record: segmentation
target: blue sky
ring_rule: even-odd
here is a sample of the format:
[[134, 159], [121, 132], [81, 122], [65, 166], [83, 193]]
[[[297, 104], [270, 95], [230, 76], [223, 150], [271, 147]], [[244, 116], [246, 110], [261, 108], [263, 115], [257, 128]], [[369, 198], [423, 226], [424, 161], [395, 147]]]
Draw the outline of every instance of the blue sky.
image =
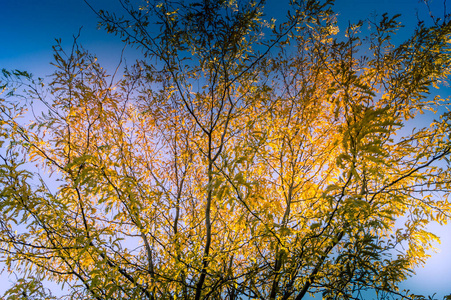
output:
[[[107, 34], [101, 30], [97, 30], [97, 20], [95, 15], [82, 0], [1, 0], [0, 19], [0, 35], [1, 39], [0, 56], [0, 68], [26, 70], [40, 77], [44, 77], [52, 72], [51, 62], [53, 55], [51, 46], [55, 44], [55, 38], [62, 38], [63, 45], [70, 46], [74, 36], [82, 26], [80, 42], [85, 48], [98, 56], [100, 63], [105, 65], [110, 71], [117, 65], [123, 45], [117, 37]], [[407, 26], [398, 33], [398, 42], [404, 39], [412, 32], [417, 21], [417, 14], [422, 18], [427, 18], [426, 5], [415, 0], [336, 0], [335, 9], [339, 14], [339, 24], [342, 31], [347, 24], [367, 17], [372, 14], [380, 14], [387, 12], [392, 15], [398, 13], [402, 14], [401, 21]], [[451, 233], [447, 232], [450, 228], [440, 228], [436, 225], [430, 228], [442, 238], [442, 244], [436, 246], [441, 250], [431, 258], [423, 269], [419, 269], [416, 276], [404, 283], [403, 287], [419, 293], [430, 294], [437, 292], [438, 300], [451, 292]], [[119, 8], [115, 0], [90, 0], [91, 4], [98, 9]], [[289, 1], [275, 0], [267, 0], [270, 7], [269, 11], [280, 13], [284, 11], [284, 3]], [[444, 0], [430, 0], [430, 7], [434, 13], [443, 15]], [[0, 295], [5, 288], [4, 281], [0, 281]], [[132, 49], [128, 48], [125, 53], [129, 55], [134, 53]], [[451, 0], [448, 8], [451, 12]]]

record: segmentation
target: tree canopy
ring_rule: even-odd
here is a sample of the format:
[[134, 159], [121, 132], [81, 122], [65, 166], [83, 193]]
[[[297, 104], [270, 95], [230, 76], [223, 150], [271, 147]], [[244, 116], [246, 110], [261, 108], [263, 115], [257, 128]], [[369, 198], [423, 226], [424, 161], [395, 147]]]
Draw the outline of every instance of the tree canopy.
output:
[[[32, 299], [51, 298], [40, 281], [49, 280], [65, 286], [66, 299], [301, 299], [309, 294], [321, 294], [324, 299], [364, 299], [369, 296], [379, 299], [424, 299], [397, 286], [430, 256], [428, 250], [438, 238], [426, 230], [429, 222], [447, 223], [451, 214], [450, 193], [451, 114], [446, 109], [449, 100], [430, 96], [430, 90], [448, 83], [451, 63], [449, 18], [431, 18], [431, 26], [421, 21], [411, 37], [397, 46], [391, 40], [401, 26], [396, 16], [385, 15], [352, 25], [340, 33], [331, 1], [292, 1], [285, 22], [277, 22], [264, 14], [264, 1], [209, 0], [199, 1], [120, 1], [125, 17], [107, 11], [96, 11], [102, 27], [126, 43], [142, 50], [143, 57], [112, 76], [103, 69], [94, 56], [75, 41], [72, 49], [64, 49], [59, 42], [54, 48], [55, 71], [49, 79], [35, 78], [26, 72], [3, 70], [0, 131], [0, 258], [11, 272], [21, 277], [5, 295], [6, 299]], [[424, 127], [405, 129], [406, 124], [425, 111], [436, 111], [436, 118]]]

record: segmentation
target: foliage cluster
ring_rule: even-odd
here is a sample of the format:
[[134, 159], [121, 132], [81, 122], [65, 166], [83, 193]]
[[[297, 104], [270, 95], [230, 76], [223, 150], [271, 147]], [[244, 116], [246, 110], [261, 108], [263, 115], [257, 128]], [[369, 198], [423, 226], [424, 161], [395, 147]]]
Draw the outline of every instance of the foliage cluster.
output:
[[[450, 22], [436, 19], [431, 27], [420, 23], [412, 37], [397, 47], [390, 42], [400, 27], [397, 17], [383, 16], [372, 24], [367, 35], [364, 22], [350, 26], [340, 35], [331, 1], [292, 1], [285, 23], [265, 19], [264, 1], [147, 1], [138, 5], [120, 0], [127, 17], [121, 18], [112, 13], [97, 11], [103, 28], [142, 50], [143, 58], [124, 70], [124, 77], [109, 76], [92, 55], [76, 43], [68, 53], [59, 44], [55, 46], [55, 70], [49, 83], [20, 71], [3, 71], [0, 134], [3, 144], [0, 167], [0, 257], [11, 271], [26, 276], [6, 294], [7, 298], [40, 297], [47, 291], [38, 283], [42, 278], [62, 284], [69, 290], [66, 299], [301, 299], [309, 293], [322, 293], [324, 299], [363, 299], [369, 290], [378, 298], [422, 299], [398, 288], [398, 283], [410, 275], [414, 267], [423, 264], [436, 237], [425, 229], [430, 221], [446, 224], [450, 216], [450, 112], [443, 112], [448, 101], [428, 96], [430, 88], [447, 82], [450, 71]], [[443, 114], [427, 126], [406, 132], [404, 125], [425, 110], [437, 110]], [[31, 163], [50, 172], [58, 184], [57, 190], [30, 168]], [[30, 123], [19, 121], [23, 115]]]

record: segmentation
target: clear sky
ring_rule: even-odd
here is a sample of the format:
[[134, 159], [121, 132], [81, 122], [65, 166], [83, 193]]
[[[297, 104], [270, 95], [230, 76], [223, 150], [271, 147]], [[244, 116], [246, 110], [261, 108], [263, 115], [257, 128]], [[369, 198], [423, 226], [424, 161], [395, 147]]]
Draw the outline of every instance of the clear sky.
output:
[[[97, 30], [97, 21], [96, 16], [82, 0], [0, 0], [0, 68], [26, 70], [40, 77], [44, 77], [52, 72], [51, 62], [53, 55], [51, 46], [55, 44], [55, 38], [62, 38], [63, 45], [70, 46], [74, 36], [83, 25], [79, 42], [92, 53], [96, 54], [101, 64], [110, 70], [117, 65], [123, 45], [117, 37], [107, 34], [102, 30]], [[427, 10], [424, 4], [417, 0], [336, 0], [335, 11], [339, 13], [339, 24], [342, 31], [346, 25], [359, 19], [364, 19], [373, 14], [380, 14], [387, 12], [392, 15], [402, 13], [401, 21], [407, 26], [398, 35], [400, 42], [412, 33], [417, 20], [417, 14], [422, 18], [427, 18]], [[437, 292], [438, 300], [451, 292], [451, 227], [443, 228], [432, 226], [432, 231], [438, 234], [442, 240], [442, 244], [437, 246], [441, 252], [433, 255], [424, 268], [417, 271], [417, 275], [405, 282], [402, 286], [418, 293], [431, 294]], [[119, 9], [116, 0], [90, 0], [91, 5], [98, 9]], [[285, 3], [289, 0], [267, 0], [271, 12], [282, 15], [285, 10]], [[435, 14], [443, 15], [444, 7], [444, 0], [430, 0], [430, 7]], [[5, 282], [2, 275], [0, 282], [0, 295], [10, 283]], [[129, 47], [126, 51], [126, 56], [135, 53]], [[451, 12], [451, 2], [447, 12]]]

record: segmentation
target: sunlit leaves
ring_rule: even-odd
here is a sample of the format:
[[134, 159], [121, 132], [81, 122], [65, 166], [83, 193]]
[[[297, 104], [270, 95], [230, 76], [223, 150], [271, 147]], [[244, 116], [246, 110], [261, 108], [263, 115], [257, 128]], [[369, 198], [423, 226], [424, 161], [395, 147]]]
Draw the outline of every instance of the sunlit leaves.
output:
[[[137, 9], [128, 1], [122, 1], [129, 18], [117, 18], [115, 14], [99, 11], [104, 28], [143, 50], [144, 58], [125, 68], [122, 79], [110, 78], [94, 57], [75, 42], [69, 53], [58, 44], [54, 46], [55, 71], [47, 86], [24, 71], [3, 71], [2, 84], [6, 98], [0, 102], [2, 150], [0, 168], [1, 254], [10, 269], [69, 285], [71, 298], [190, 299], [238, 299], [242, 297], [264, 299], [301, 299], [308, 292], [343, 299], [363, 297], [363, 291], [374, 290], [378, 296], [409, 294], [398, 289], [397, 284], [411, 274], [413, 267], [423, 264], [436, 237], [426, 230], [430, 221], [446, 224], [450, 214], [449, 191], [450, 115], [446, 112], [428, 127], [406, 130], [407, 121], [426, 110], [442, 111], [447, 102], [427, 98], [430, 87], [446, 81], [449, 74], [449, 25], [445, 22], [428, 27], [421, 23], [413, 37], [400, 46], [392, 45], [390, 40], [400, 27], [396, 16], [382, 15], [365, 38], [363, 21], [340, 32], [329, 2], [293, 2], [287, 22], [265, 21], [262, 2], [210, 1], [188, 3], [148, 1]], [[15, 295], [32, 287], [34, 281], [19, 280], [9, 294]], [[27, 115], [25, 108], [34, 109], [33, 101], [45, 105], [40, 115]], [[47, 180], [38, 177], [31, 164], [52, 172]], [[17, 118], [21, 114], [32, 120], [30, 125]]]

